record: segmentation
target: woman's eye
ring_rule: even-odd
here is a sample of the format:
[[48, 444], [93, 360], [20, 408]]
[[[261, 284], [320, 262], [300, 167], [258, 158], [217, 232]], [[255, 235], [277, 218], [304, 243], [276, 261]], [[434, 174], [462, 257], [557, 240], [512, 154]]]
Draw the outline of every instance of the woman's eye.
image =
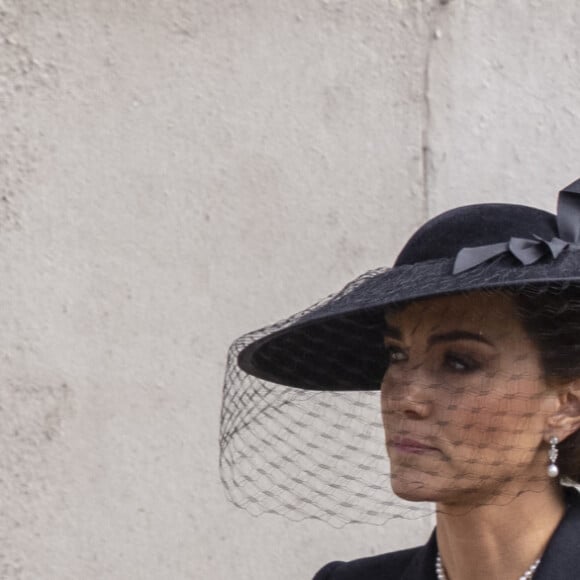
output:
[[407, 360], [407, 356], [405, 352], [399, 348], [393, 347], [387, 347], [387, 353], [388, 359], [391, 364], [395, 364]]
[[444, 362], [445, 366], [455, 372], [465, 373], [472, 372], [480, 368], [479, 363], [470, 357], [465, 355], [460, 355], [453, 353], [446, 353], [445, 355]]

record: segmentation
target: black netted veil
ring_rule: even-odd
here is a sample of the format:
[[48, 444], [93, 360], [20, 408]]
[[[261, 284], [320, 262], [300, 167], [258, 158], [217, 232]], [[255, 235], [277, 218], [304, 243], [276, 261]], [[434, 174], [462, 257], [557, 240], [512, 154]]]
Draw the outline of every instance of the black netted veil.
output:
[[550, 435], [558, 435], [560, 480], [574, 483], [580, 481], [580, 456], [573, 414], [574, 398], [580, 395], [573, 387], [580, 382], [580, 189], [578, 181], [560, 194], [558, 216], [529, 207], [492, 204], [459, 208], [431, 220], [410, 239], [394, 267], [368, 271], [336, 294], [283, 321], [240, 337], [229, 349], [223, 394], [220, 440], [221, 477], [231, 501], [254, 514], [275, 513], [294, 519], [317, 518], [336, 526], [354, 522], [381, 524], [394, 517], [415, 518], [433, 513], [433, 503], [469, 508], [488, 503], [505, 504], [524, 492], [539, 492], [555, 482], [547, 474]]
[[[220, 441], [220, 464], [222, 480], [231, 500], [253, 514], [268, 513], [280, 514], [292, 519], [316, 518], [340, 526], [350, 522], [381, 523], [393, 517], [418, 517], [432, 512], [432, 506], [403, 502], [394, 496], [389, 486], [389, 468], [385, 450], [378, 390], [333, 391], [309, 390], [277, 384], [248, 374], [238, 364], [238, 356], [248, 345], [298, 322], [310, 312], [311, 308], [269, 327], [242, 336], [230, 347], [224, 387]], [[317, 304], [313, 308], [333, 302], [380, 272], [375, 270], [362, 276], [339, 293]], [[379, 360], [384, 365], [384, 351]]]

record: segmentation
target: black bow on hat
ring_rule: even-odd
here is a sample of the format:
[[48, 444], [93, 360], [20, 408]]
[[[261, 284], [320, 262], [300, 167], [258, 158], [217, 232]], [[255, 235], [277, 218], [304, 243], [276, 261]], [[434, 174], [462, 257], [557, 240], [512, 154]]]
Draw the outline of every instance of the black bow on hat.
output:
[[530, 265], [549, 255], [555, 260], [565, 249], [574, 251], [580, 249], [580, 179], [559, 192], [557, 211], [557, 224], [559, 236], [548, 240], [536, 235], [531, 239], [513, 237], [507, 242], [464, 248], [459, 251], [454, 262], [453, 273], [459, 274], [487, 261], [508, 252], [524, 265]]

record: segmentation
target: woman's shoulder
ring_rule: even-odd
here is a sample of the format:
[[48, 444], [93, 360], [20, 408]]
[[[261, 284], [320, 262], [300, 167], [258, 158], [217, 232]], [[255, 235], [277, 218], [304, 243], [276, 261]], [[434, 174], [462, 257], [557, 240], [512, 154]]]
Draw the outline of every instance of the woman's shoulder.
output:
[[354, 560], [347, 562], [338, 561], [327, 564], [314, 576], [313, 580], [399, 580], [414, 558], [424, 547], [417, 547]]

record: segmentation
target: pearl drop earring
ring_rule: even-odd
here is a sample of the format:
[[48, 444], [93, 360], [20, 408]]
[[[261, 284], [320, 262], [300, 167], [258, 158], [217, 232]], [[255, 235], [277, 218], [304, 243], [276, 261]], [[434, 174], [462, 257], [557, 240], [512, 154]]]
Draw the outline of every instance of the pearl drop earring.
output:
[[550, 439], [550, 448], [548, 452], [548, 456], [550, 462], [547, 468], [547, 472], [548, 476], [552, 478], [556, 478], [559, 474], [559, 470], [556, 462], [558, 455], [558, 450], [556, 446], [559, 442], [559, 438], [553, 435]]

